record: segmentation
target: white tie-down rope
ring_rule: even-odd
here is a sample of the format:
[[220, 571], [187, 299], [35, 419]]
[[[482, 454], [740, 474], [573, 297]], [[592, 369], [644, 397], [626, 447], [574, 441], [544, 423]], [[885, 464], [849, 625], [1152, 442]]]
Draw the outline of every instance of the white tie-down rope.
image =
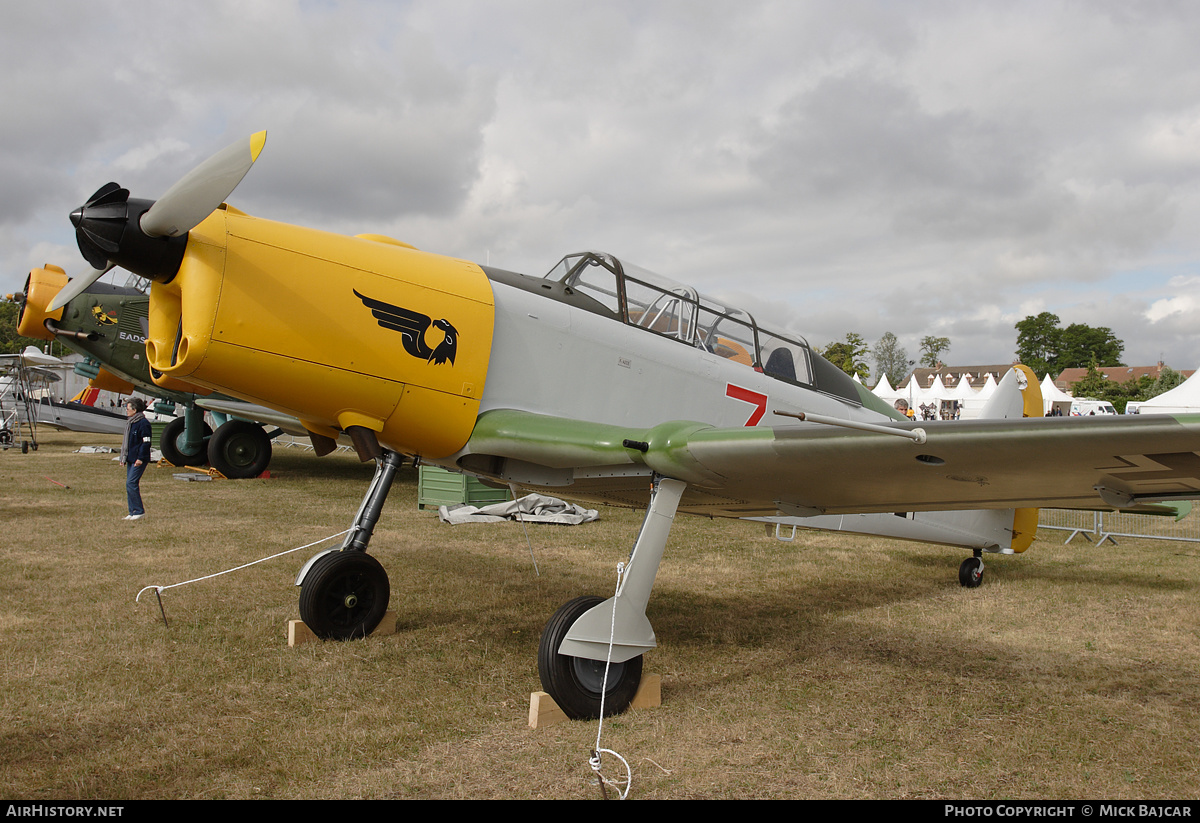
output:
[[227, 574], [298, 551], [309, 548], [342, 536], [351, 530], [347, 529], [341, 532], [319, 539], [311, 543], [288, 550], [232, 568], [194, 579], [164, 586], [160, 585], [152, 585], [144, 587], [135, 598], [135, 602], [140, 602], [141, 595], [147, 591], [153, 590], [158, 594], [168, 589], [203, 581]]
[[[600, 782], [601, 792], [607, 798], [604, 786], [611, 786], [618, 791], [620, 801], [626, 799], [631, 788], [632, 776], [628, 762], [617, 752], [601, 747], [601, 738], [603, 726], [605, 697], [612, 650], [615, 637], [616, 592], [620, 590], [621, 581], [626, 565], [622, 562], [617, 565], [617, 581], [613, 601], [613, 609], [610, 627], [610, 637], [604, 675], [602, 683], [600, 706], [600, 714], [595, 745], [589, 760], [589, 765]], [[602, 757], [606, 753], [619, 759], [624, 768], [624, 789], [621, 788], [621, 780], [605, 778], [600, 770]]]

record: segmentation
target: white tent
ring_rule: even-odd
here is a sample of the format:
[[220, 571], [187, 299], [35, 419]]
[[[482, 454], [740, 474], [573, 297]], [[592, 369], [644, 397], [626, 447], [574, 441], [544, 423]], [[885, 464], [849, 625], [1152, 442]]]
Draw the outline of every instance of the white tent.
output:
[[1072, 396], [1059, 390], [1048, 373], [1040, 385], [1043, 401], [1043, 411], [1045, 415], [1049, 416], [1052, 408], [1057, 407], [1061, 410], [1063, 416], [1069, 416]]
[[1138, 414], [1169, 414], [1192, 413], [1200, 412], [1200, 379], [1199, 370], [1180, 385], [1169, 391], [1143, 402], [1138, 409]]
[[889, 404], [894, 404], [897, 400], [902, 399], [907, 400], [907, 392], [904, 390], [892, 388], [886, 374], [880, 378], [879, 382], [872, 390], [875, 395]]
[[940, 375], [935, 375], [931, 384], [927, 389], [918, 389], [918, 393], [914, 398], [914, 409], [919, 420], [927, 414], [932, 414], [934, 419], [939, 418], [942, 401], [948, 395]]
[[993, 375], [989, 372], [985, 380], [984, 384], [979, 390], [977, 397], [980, 399], [988, 399], [996, 390], [997, 386], [997, 382]]
[[955, 388], [947, 394], [947, 398], [955, 400], [962, 401], [974, 398], [976, 394], [975, 390], [971, 386], [968, 376], [964, 374], [960, 379]]
[[908, 403], [910, 408], [916, 409], [916, 402], [922, 393], [914, 373], [903, 387], [897, 387], [894, 391], [897, 399], [903, 399]]
[[[959, 419], [971, 419], [978, 418], [988, 397], [970, 386], [968, 377], [964, 374], [954, 391], [952, 398], [960, 403]], [[993, 391], [995, 384], [993, 379]]]

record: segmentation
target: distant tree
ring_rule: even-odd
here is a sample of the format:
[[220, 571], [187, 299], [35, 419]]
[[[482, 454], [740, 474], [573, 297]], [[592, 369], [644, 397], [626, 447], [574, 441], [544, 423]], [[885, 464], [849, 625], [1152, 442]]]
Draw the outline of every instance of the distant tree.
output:
[[1049, 312], [1043, 312], [1036, 316], [1028, 316], [1014, 325], [1018, 332], [1016, 353], [1019, 361], [1041, 376], [1051, 372], [1056, 375], [1062, 370], [1054, 368], [1058, 358], [1060, 338], [1059, 317]]
[[1063, 369], [1085, 367], [1093, 362], [1102, 367], [1122, 365], [1120, 359], [1124, 346], [1123, 341], [1116, 338], [1109, 327], [1091, 327], [1085, 324], [1074, 323], [1062, 330], [1059, 336], [1058, 358], [1055, 364], [1060, 373]]
[[1092, 360], [1084, 377], [1072, 384], [1071, 389], [1073, 396], [1077, 398], [1089, 398], [1111, 402], [1119, 414], [1124, 414], [1127, 404], [1132, 401], [1143, 401], [1149, 398], [1154, 379], [1147, 375], [1120, 383], [1110, 380], [1100, 371], [1096, 361]]
[[829, 344], [820, 352], [825, 358], [849, 375], [857, 375], [862, 379], [867, 379], [870, 374], [870, 368], [863, 359], [870, 350], [861, 335], [852, 332], [846, 334], [844, 341], [836, 341]]
[[1056, 375], [1069, 368], [1084, 368], [1094, 361], [1099, 367], [1123, 365], [1120, 360], [1125, 344], [1107, 327], [1092, 327], [1086, 324], [1074, 323], [1062, 329], [1058, 316], [1046, 311], [1035, 316], [1028, 316], [1014, 325], [1017, 331], [1017, 359], [1039, 374], [1050, 373]]
[[892, 332], [888, 331], [883, 334], [872, 350], [876, 365], [876, 381], [885, 376], [893, 387], [907, 375], [909, 366], [906, 350], [899, 345], [898, 339]]
[[1185, 379], [1182, 374], [1164, 365], [1158, 377], [1154, 379], [1148, 391], [1145, 399], [1155, 397], [1180, 385]]
[[922, 365], [937, 369], [941, 363], [940, 357], [941, 353], [948, 350], [951, 344], [949, 338], [929, 335], [922, 338], [920, 343], [922, 354], [920, 361]]
[[1093, 361], [1089, 365], [1086, 373], [1083, 378], [1071, 384], [1071, 393], [1074, 398], [1107, 399], [1103, 396], [1108, 393], [1111, 385], [1116, 385], [1098, 370], [1097, 364]]
[[1139, 378], [1129, 380], [1116, 387], [1107, 397], [1121, 415], [1125, 413], [1127, 403], [1133, 401], [1140, 402], [1150, 398], [1149, 391], [1154, 381], [1149, 375], [1144, 375]]

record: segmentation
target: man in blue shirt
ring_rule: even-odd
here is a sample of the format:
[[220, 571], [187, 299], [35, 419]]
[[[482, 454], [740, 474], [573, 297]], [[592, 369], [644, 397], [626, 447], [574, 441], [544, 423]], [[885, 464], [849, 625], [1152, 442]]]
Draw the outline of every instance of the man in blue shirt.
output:
[[130, 398], [126, 404], [127, 423], [118, 462], [127, 467], [127, 479], [126, 484], [129, 514], [123, 519], [135, 521], [144, 517], [145, 513], [140, 493], [140, 480], [150, 460], [151, 446], [151, 426], [144, 416], [145, 402], [138, 398]]

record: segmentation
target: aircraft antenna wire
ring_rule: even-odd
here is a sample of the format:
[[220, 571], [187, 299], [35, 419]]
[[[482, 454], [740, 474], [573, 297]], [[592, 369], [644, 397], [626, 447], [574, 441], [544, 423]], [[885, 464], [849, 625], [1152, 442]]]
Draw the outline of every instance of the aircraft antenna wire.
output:
[[[632, 784], [632, 772], [626, 759], [614, 750], [600, 747], [603, 727], [605, 694], [607, 690], [607, 682], [615, 633], [616, 599], [620, 591], [622, 579], [626, 569], [624, 561], [617, 564], [617, 579], [614, 597], [607, 657], [601, 689], [599, 720], [595, 745], [590, 754], [589, 764], [599, 782], [602, 798], [607, 799], [606, 786], [612, 786], [618, 793], [618, 800], [626, 800]], [[620, 761], [624, 769], [624, 788], [621, 779], [605, 778], [601, 771], [602, 754], [610, 754]]]
[[[518, 503], [517, 510], [517, 519], [521, 524], [525, 535], [536, 576], [540, 577], [540, 573], [532, 545], [526, 522], [523, 517], [523, 511]], [[518, 500], [517, 489], [515, 483], [509, 483], [509, 488], [513, 498], [514, 502]]]
[[246, 563], [242, 565], [197, 578], [168, 585], [149, 585], [140, 590], [135, 598], [135, 603], [140, 601], [140, 597], [147, 591], [154, 590], [158, 596], [164, 591], [173, 588], [207, 580], [237, 571], [298, 551], [327, 542], [347, 534], [351, 529], [346, 529], [336, 534], [320, 539], [311, 543], [281, 552]]

